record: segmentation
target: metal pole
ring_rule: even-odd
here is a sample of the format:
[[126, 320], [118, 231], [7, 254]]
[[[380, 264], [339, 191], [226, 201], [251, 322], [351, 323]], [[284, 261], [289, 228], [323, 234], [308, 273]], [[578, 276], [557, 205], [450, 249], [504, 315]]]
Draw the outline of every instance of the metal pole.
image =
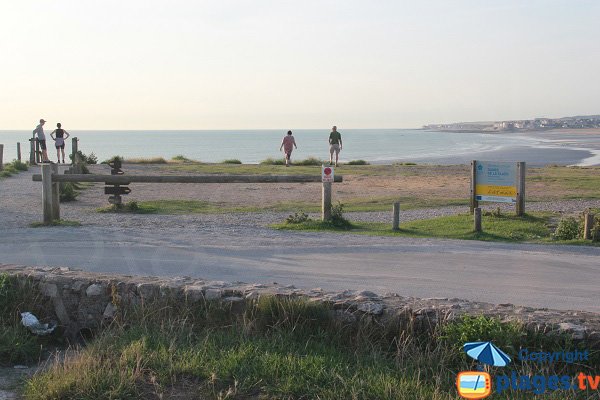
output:
[[42, 196], [43, 218], [43, 224], [51, 224], [53, 220], [53, 211], [52, 180], [52, 165], [47, 163], [43, 163], [41, 167], [42, 177]]
[[395, 202], [393, 205], [393, 231], [399, 231], [399, 220], [400, 208], [400, 204], [399, 202]]

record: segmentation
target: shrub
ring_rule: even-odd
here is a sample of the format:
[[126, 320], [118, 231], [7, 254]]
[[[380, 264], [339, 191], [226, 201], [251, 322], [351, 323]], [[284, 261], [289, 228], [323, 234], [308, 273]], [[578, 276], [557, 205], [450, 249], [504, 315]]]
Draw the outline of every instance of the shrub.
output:
[[299, 224], [305, 222], [309, 220], [309, 215], [303, 212], [297, 212], [293, 215], [289, 215], [286, 219], [286, 223], [291, 224]]
[[154, 157], [152, 158], [137, 158], [127, 159], [123, 161], [125, 162], [135, 164], [167, 164], [167, 160], [161, 157]]
[[79, 195], [79, 191], [80, 187], [76, 183], [70, 182], [59, 182], [59, 194], [60, 202], [68, 202], [75, 201]]
[[125, 159], [121, 156], [114, 156], [102, 162], [102, 164], [107, 164], [114, 161], [119, 161], [123, 162], [124, 160]]
[[[97, 164], [98, 160], [96, 155], [92, 152], [89, 156], [85, 155], [81, 150], [78, 150], [77, 154], [79, 155], [79, 158], [82, 163], [90, 165], [91, 164]], [[73, 162], [73, 154], [70, 154], [69, 157], [72, 162]]]
[[8, 164], [8, 165], [12, 166], [15, 170], [20, 171], [26, 171], [28, 170], [28, 166], [26, 163], [16, 160], [15, 160]]
[[366, 161], [361, 159], [357, 160], [353, 160], [348, 162], [347, 165], [368, 165], [370, 164]]
[[327, 222], [331, 225], [335, 227], [340, 228], [350, 229], [352, 226], [351, 222], [343, 216], [343, 207], [344, 207], [342, 203], [338, 201], [338, 203], [332, 206], [331, 213], [331, 218]]
[[284, 160], [280, 159], [278, 159], [268, 158], [260, 162], [261, 165], [283, 165], [285, 164]]
[[560, 221], [552, 237], [557, 240], [573, 240], [578, 238], [580, 234], [579, 224], [578, 220], [572, 217], [563, 217]]
[[130, 212], [137, 212], [139, 209], [140, 208], [138, 203], [136, 202], [138, 201], [131, 201], [125, 204], [125, 206], [126, 210]]
[[223, 164], [242, 164], [242, 162], [240, 160], [236, 159], [227, 159], [222, 161]]
[[309, 158], [296, 162], [295, 163], [295, 164], [305, 166], [321, 166], [323, 163], [323, 161], [318, 159], [314, 157], [309, 157]]
[[181, 162], [192, 162], [194, 161], [182, 155], [177, 155], [171, 158], [172, 161]]

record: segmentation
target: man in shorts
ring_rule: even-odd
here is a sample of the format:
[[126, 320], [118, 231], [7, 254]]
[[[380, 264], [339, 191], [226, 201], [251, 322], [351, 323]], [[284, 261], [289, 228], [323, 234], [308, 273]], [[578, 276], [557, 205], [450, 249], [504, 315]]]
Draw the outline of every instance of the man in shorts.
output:
[[46, 121], [44, 119], [40, 119], [39, 124], [33, 131], [33, 134], [36, 135], [39, 143], [40, 148], [42, 152], [42, 162], [46, 163], [50, 161], [48, 157], [47, 152], [46, 138], [43, 129], [43, 125], [44, 125]]
[[330, 155], [330, 166], [333, 162], [333, 155], [335, 152], [335, 166], [337, 167], [338, 164], [339, 154], [342, 149], [342, 143], [341, 134], [337, 131], [337, 127], [333, 126], [329, 137], [329, 141], [330, 149], [329, 147]]
[[291, 130], [286, 133], [288, 134], [283, 138], [280, 148], [280, 152], [282, 149], [284, 150], [286, 167], [290, 167], [289, 166], [291, 162], [291, 156], [294, 146], [297, 150], [297, 146]]

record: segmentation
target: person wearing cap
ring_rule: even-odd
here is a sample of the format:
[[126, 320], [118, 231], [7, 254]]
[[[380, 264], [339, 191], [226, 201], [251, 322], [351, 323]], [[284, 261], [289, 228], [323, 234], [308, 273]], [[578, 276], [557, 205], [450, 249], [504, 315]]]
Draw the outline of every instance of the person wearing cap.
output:
[[55, 142], [55, 145], [57, 153], [58, 163], [60, 163], [60, 154], [62, 149], [62, 163], [65, 164], [65, 140], [70, 136], [68, 132], [61, 128], [61, 123], [57, 123], [57, 128], [50, 135]]
[[42, 151], [42, 162], [50, 162], [47, 153], [46, 138], [43, 129], [43, 125], [44, 125], [46, 121], [44, 119], [40, 119], [39, 124], [33, 131], [33, 134], [36, 135], [39, 143], [40, 148]]
[[288, 131], [286, 136], [282, 139], [282, 142], [280, 148], [280, 152], [282, 149], [284, 150], [286, 167], [290, 167], [289, 166], [291, 162], [291, 156], [294, 146], [297, 150], [297, 146], [291, 130], [289, 131]]

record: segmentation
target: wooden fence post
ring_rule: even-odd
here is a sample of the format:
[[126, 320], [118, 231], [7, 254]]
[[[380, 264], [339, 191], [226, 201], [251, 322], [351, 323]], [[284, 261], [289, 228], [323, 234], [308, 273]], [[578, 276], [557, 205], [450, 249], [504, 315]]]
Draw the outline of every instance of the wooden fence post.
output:
[[29, 163], [30, 165], [34, 165], [36, 164], [35, 145], [35, 138], [31, 138], [33, 139], [29, 139], [30, 143], [30, 156]]
[[53, 211], [52, 179], [52, 165], [47, 163], [41, 164], [42, 180], [42, 197], [43, 219], [43, 223], [47, 225], [52, 223]]
[[517, 162], [517, 186], [516, 209], [516, 216], [523, 216], [525, 212], [525, 184], [526, 166], [526, 162]]
[[322, 182], [322, 221], [331, 220], [331, 210], [332, 206], [331, 204], [332, 182]]
[[[60, 182], [52, 182], [52, 220], [60, 220]], [[57, 164], [51, 164], [52, 168], [52, 174], [58, 175], [59, 169]]]
[[22, 161], [21, 152], [21, 146], [20, 142], [17, 142], [17, 159], [20, 163]]
[[471, 164], [471, 180], [470, 197], [471, 195], [470, 202], [470, 210], [471, 214], [474, 212], [475, 208], [479, 207], [478, 201], [476, 199], [476, 173], [477, 161], [472, 159]]
[[3, 168], [3, 151], [4, 145], [2, 144], [0, 144], [0, 170], [4, 169]]
[[393, 205], [393, 231], [399, 231], [399, 220], [400, 208], [400, 204], [399, 202], [395, 202]]
[[587, 209], [584, 213], [584, 239], [587, 240], [593, 239], [591, 233], [593, 228], [594, 222], [594, 214], [590, 213]]
[[75, 166], [76, 162], [76, 156], [78, 153], [78, 139], [77, 137], [73, 137], [72, 140], [72, 165]]
[[42, 161], [42, 156], [40, 150], [40, 146], [39, 141], [37, 138], [35, 141], [35, 149], [36, 159], [36, 163], [41, 163]]
[[474, 215], [474, 231], [477, 232], [482, 232], [482, 227], [481, 216], [482, 216], [481, 212], [481, 208], [478, 207], [474, 209], [473, 217]]

